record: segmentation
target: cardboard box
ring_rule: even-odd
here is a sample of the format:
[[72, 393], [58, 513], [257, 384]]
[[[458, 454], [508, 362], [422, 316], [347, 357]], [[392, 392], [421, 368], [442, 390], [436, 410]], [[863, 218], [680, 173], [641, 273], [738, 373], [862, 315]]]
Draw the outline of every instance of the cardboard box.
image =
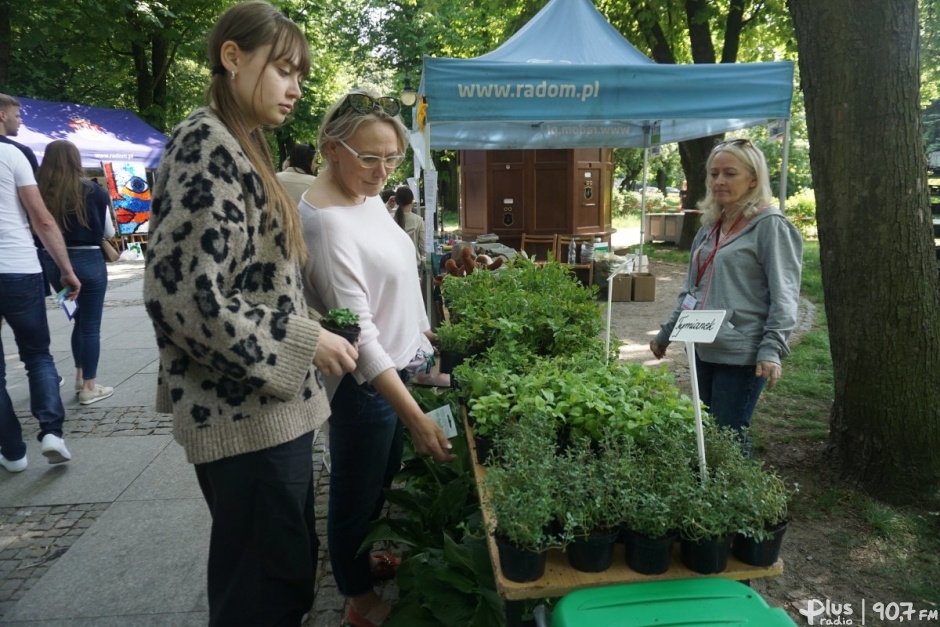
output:
[[632, 298], [632, 279], [630, 275], [626, 274], [618, 274], [610, 283], [610, 288], [612, 292], [611, 297], [611, 302], [630, 302]]
[[655, 301], [655, 276], [647, 272], [635, 273], [631, 274], [632, 282], [632, 300], [639, 302], [650, 302]]

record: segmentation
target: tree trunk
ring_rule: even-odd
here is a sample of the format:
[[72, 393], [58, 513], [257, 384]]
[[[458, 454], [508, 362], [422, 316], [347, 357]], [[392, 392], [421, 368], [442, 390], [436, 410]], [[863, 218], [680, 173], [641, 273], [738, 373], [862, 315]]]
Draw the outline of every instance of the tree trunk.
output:
[[[706, 183], [705, 164], [710, 153], [720, 136], [709, 136], [679, 143], [680, 158], [684, 172], [686, 176], [687, 189], [682, 209], [694, 209], [699, 201], [706, 195]], [[684, 219], [682, 230], [677, 246], [681, 250], [690, 250], [695, 235], [701, 225], [700, 220], [696, 214], [690, 214], [686, 217], [695, 216], [695, 219]]]
[[856, 480], [874, 496], [896, 502], [910, 502], [936, 495], [940, 480], [940, 302], [926, 182], [926, 168], [919, 107], [919, 32], [916, 0], [788, 0], [798, 40], [800, 74], [805, 97], [825, 299], [834, 374], [834, 400], [830, 417], [830, 450], [844, 476]]

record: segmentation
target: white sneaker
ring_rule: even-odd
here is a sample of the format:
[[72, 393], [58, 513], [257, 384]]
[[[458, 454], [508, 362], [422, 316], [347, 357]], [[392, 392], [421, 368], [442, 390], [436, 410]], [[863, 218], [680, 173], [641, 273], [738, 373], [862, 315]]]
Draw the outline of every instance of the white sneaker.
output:
[[66, 447], [63, 439], [50, 433], [45, 435], [41, 441], [41, 449], [42, 455], [46, 457], [50, 464], [56, 464], [66, 462], [71, 459], [71, 455]]
[[8, 471], [12, 473], [16, 473], [24, 471], [27, 467], [28, 464], [26, 456], [18, 460], [12, 461], [7, 459], [0, 455], [0, 465]]
[[80, 394], [84, 387], [84, 381], [81, 379], [76, 379], [75, 382], [74, 387], [76, 395]]
[[82, 389], [79, 393], [79, 403], [83, 405], [88, 405], [107, 398], [113, 395], [114, 391], [113, 387], [106, 387], [96, 384], [93, 390]]

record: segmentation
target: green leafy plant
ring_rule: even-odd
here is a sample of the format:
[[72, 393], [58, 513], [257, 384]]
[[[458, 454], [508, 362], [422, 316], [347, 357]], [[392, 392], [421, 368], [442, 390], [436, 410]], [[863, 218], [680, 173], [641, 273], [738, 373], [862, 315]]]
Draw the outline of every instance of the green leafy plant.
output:
[[338, 328], [344, 328], [357, 326], [359, 322], [359, 315], [347, 308], [332, 308], [321, 318], [322, 321], [330, 324]]

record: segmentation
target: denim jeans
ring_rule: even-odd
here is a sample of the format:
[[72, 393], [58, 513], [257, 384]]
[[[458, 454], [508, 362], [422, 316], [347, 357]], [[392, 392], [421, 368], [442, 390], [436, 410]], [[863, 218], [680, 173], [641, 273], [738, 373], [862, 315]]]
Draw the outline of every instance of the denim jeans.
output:
[[373, 589], [370, 571], [369, 551], [358, 552], [368, 533], [370, 522], [379, 517], [385, 501], [383, 490], [389, 488], [401, 465], [403, 446], [403, 426], [393, 409], [370, 383], [358, 385], [352, 375], [346, 374], [331, 401], [329, 444], [331, 461], [327, 535], [332, 569], [340, 593], [348, 597], [364, 594]]
[[764, 378], [755, 376], [755, 365], [730, 365], [705, 362], [696, 355], [697, 378], [701, 400], [707, 407], [719, 426], [735, 429], [741, 438], [745, 452], [750, 455], [750, 443], [742, 429], [749, 427], [751, 418], [766, 381]]
[[[40, 422], [39, 441], [49, 432], [61, 438], [65, 415], [58, 384], [58, 375], [49, 349], [50, 339], [45, 300], [45, 283], [42, 273], [34, 274], [0, 274], [0, 316], [13, 332], [20, 358], [26, 369], [30, 394], [30, 411]], [[22, 458], [26, 453], [26, 446], [22, 439], [22, 430], [13, 408], [12, 401], [6, 389], [6, 368], [5, 359], [0, 361], [0, 452], [6, 459], [14, 461]], [[0, 338], [0, 352], [3, 347]]]
[[[81, 282], [81, 289], [77, 298], [78, 308], [76, 312], [71, 339], [71, 349], [76, 368], [81, 368], [83, 379], [96, 379], [100, 353], [100, 332], [104, 303], [108, 282], [107, 269], [100, 249], [83, 249], [69, 248], [68, 253], [74, 271]], [[42, 250], [41, 257], [43, 267], [49, 281], [57, 292], [60, 288], [61, 273], [46, 250]]]
[[313, 435], [312, 431], [284, 444], [195, 466], [196, 475], [212, 518], [208, 565], [209, 626], [298, 626], [313, 604], [319, 544], [315, 528], [312, 452]]

